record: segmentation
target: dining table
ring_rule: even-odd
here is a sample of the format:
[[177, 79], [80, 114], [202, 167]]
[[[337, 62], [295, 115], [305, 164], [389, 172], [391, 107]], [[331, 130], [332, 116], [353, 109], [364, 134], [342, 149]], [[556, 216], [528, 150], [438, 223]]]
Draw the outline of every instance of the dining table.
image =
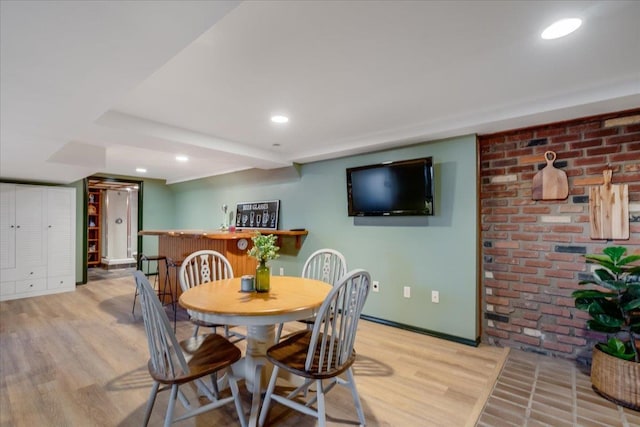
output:
[[[216, 324], [246, 326], [246, 350], [242, 360], [234, 365], [233, 370], [235, 374], [244, 378], [249, 391], [265, 391], [273, 368], [266, 360], [266, 350], [275, 343], [275, 325], [286, 322], [304, 319], [314, 316], [333, 287], [322, 281], [300, 277], [284, 276], [270, 276], [270, 288], [269, 292], [241, 291], [241, 277], [208, 282], [194, 287], [182, 293], [179, 299], [179, 304], [189, 311], [192, 318]], [[259, 372], [260, 378], [256, 378]]]

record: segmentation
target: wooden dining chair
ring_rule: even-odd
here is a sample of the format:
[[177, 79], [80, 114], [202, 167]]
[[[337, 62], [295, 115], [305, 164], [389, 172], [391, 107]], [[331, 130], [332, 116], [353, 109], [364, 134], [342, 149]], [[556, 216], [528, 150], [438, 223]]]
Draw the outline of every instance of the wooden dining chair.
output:
[[[153, 384], [145, 412], [144, 427], [148, 424], [158, 391], [171, 389], [171, 393], [163, 426], [167, 427], [175, 422], [189, 418], [219, 407], [233, 401], [242, 427], [247, 427], [239, 394], [236, 377], [232, 374], [231, 365], [241, 359], [241, 350], [225, 338], [217, 334], [201, 335], [178, 342], [162, 305], [149, 281], [142, 271], [136, 271], [134, 275], [140, 298], [143, 318], [150, 356], [148, 370], [153, 380]], [[200, 406], [192, 406], [179, 386], [192, 382], [195, 383], [199, 391], [210, 400], [210, 403]], [[215, 381], [218, 373], [226, 375], [231, 389], [232, 397], [219, 398]], [[179, 399], [187, 412], [174, 418], [175, 403]], [[211, 385], [207, 385], [203, 379], [208, 377]]]
[[[211, 250], [199, 250], [187, 256], [182, 262], [179, 272], [179, 281], [183, 293], [189, 289], [207, 282], [218, 280], [229, 279], [234, 277], [232, 266], [226, 257], [217, 251]], [[198, 333], [200, 327], [208, 327], [216, 331], [218, 326], [224, 328], [226, 338], [234, 337], [235, 343], [247, 337], [236, 331], [230, 330], [229, 325], [217, 324], [211, 323], [198, 319], [191, 310], [187, 310], [191, 321], [195, 326], [193, 334], [194, 338]]]
[[[301, 275], [302, 277], [320, 280], [334, 286], [347, 271], [347, 265], [345, 257], [337, 250], [325, 248], [316, 251], [310, 255], [304, 263]], [[298, 320], [306, 325], [309, 330], [315, 321], [315, 317], [309, 317], [311, 318]], [[276, 343], [280, 341], [284, 324], [280, 323], [277, 328], [275, 341]]]
[[[318, 418], [318, 425], [322, 427], [326, 425], [325, 394], [336, 385], [344, 385], [350, 388], [361, 426], [365, 424], [365, 418], [351, 368], [356, 358], [354, 346], [359, 318], [370, 289], [370, 274], [360, 268], [347, 273], [331, 291], [319, 309], [312, 330], [302, 330], [267, 349], [266, 358], [275, 365], [265, 396], [259, 419], [259, 425], [264, 426], [272, 399], [293, 409]], [[276, 383], [280, 368], [305, 380], [303, 384], [285, 396], [274, 393]], [[315, 382], [315, 396], [305, 402], [301, 398]], [[310, 406], [317, 402], [317, 410]], [[339, 375], [346, 373], [346, 380]]]

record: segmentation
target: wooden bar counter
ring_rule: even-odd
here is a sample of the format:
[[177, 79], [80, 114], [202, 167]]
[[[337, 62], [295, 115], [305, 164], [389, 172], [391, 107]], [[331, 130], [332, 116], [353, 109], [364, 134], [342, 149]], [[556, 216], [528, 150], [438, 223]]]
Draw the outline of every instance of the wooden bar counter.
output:
[[[158, 254], [146, 254], [150, 255], [163, 255], [177, 262], [182, 260], [195, 251], [205, 249], [211, 249], [222, 253], [229, 261], [233, 269], [235, 278], [244, 275], [254, 275], [257, 264], [255, 259], [248, 256], [247, 252], [253, 245], [251, 238], [258, 231], [265, 235], [272, 234], [276, 235], [280, 241], [277, 245], [282, 246], [281, 239], [294, 238], [296, 248], [301, 248], [303, 237], [309, 234], [307, 230], [251, 230], [224, 231], [218, 230], [144, 230], [137, 233], [142, 236], [158, 236]], [[181, 293], [179, 283], [176, 283], [176, 272], [170, 270], [172, 287], [177, 290], [177, 298]], [[160, 271], [159, 280], [165, 281], [165, 268], [160, 265]]]

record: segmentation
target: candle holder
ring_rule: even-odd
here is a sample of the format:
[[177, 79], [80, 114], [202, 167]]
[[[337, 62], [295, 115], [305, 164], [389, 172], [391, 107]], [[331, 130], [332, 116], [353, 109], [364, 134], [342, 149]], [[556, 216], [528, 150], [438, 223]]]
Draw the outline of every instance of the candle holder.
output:
[[249, 275], [245, 275], [241, 277], [241, 291], [244, 292], [253, 292], [255, 291], [254, 282], [254, 276]]

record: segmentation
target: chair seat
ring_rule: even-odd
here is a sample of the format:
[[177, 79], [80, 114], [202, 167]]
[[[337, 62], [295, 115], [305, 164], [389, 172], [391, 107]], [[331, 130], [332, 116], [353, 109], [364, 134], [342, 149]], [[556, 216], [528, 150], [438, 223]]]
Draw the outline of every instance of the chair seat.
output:
[[191, 317], [190, 321], [195, 325], [201, 327], [206, 327], [210, 328], [223, 327], [226, 325], [222, 324], [216, 324], [197, 319]]
[[[313, 317], [305, 318], [307, 319], [298, 320], [298, 322], [303, 323], [309, 326], [312, 326], [315, 322], [316, 317], [314, 315]], [[334, 318], [331, 315], [330, 319]]]
[[240, 349], [223, 337], [216, 334], [210, 334], [196, 336], [180, 342], [181, 347], [190, 370], [189, 374], [178, 374], [172, 378], [161, 374], [155, 371], [150, 360], [148, 365], [150, 374], [154, 380], [164, 384], [181, 384], [189, 382], [206, 375], [212, 374], [223, 368], [231, 365], [241, 358], [241, 353]]
[[[314, 355], [313, 364], [310, 370], [306, 370], [305, 366], [307, 355], [310, 345], [312, 334], [312, 330], [303, 330], [293, 334], [279, 343], [269, 348], [267, 352], [267, 359], [276, 365], [304, 378], [315, 379], [321, 379], [332, 378], [346, 371], [354, 362], [356, 358], [356, 352], [353, 350], [347, 361], [336, 369], [326, 370], [326, 366], [319, 374], [319, 359], [318, 354]], [[337, 346], [333, 347], [333, 357], [325, 357], [325, 360], [337, 360]], [[322, 334], [318, 334], [318, 342], [322, 342]]]

